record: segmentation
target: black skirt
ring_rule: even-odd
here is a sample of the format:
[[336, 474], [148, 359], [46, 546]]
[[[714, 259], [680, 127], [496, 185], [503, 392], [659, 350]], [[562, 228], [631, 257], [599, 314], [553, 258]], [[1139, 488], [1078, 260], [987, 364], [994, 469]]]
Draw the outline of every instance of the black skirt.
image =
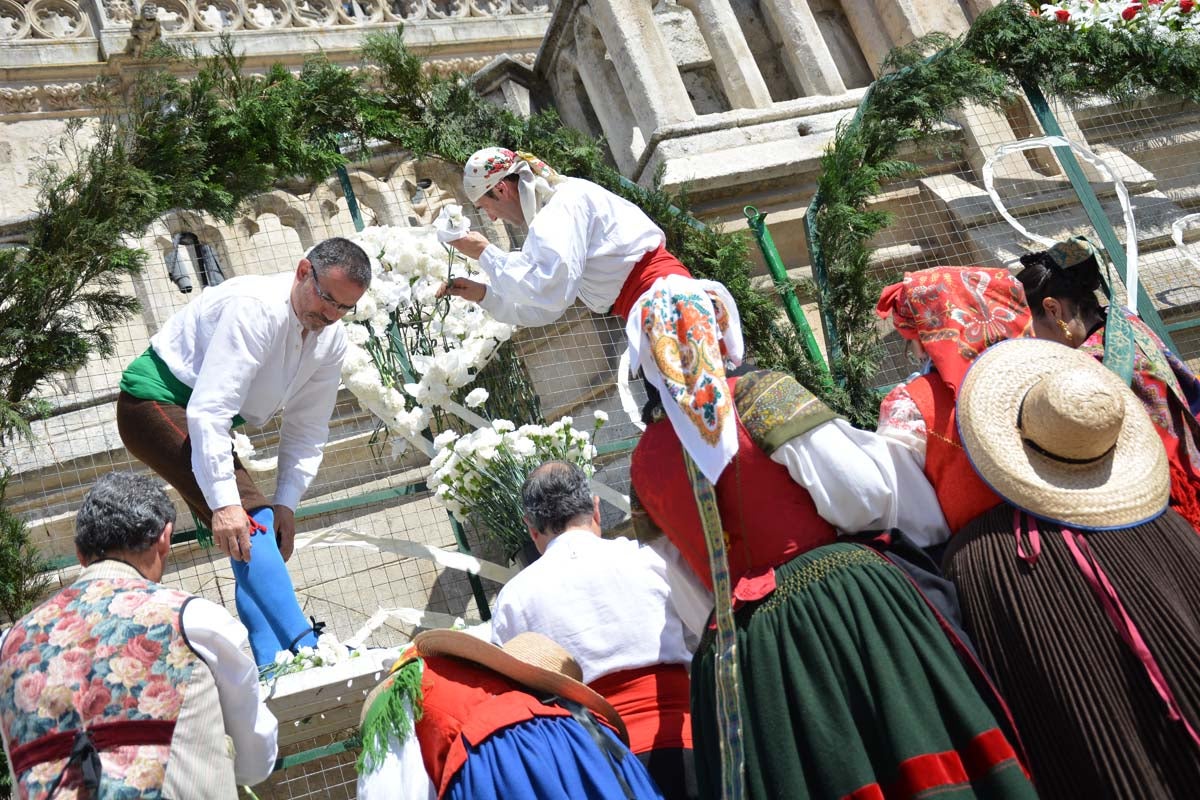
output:
[[[1141, 661], [1122, 639], [1073, 558], [1059, 527], [1040, 522], [1041, 554], [1033, 566], [1018, 558], [1011, 505], [1003, 504], [972, 521], [953, 538], [943, 561], [946, 574], [956, 584], [967, 629], [1010, 708], [1031, 764], [1035, 784], [1042, 798], [1200, 798], [1200, 749], [1180, 722], [1169, 719], [1167, 707], [1155, 690]], [[1085, 533], [1086, 541], [1159, 665], [1185, 718], [1200, 731], [1200, 536], [1178, 515], [1170, 511], [1152, 522], [1123, 530]]]

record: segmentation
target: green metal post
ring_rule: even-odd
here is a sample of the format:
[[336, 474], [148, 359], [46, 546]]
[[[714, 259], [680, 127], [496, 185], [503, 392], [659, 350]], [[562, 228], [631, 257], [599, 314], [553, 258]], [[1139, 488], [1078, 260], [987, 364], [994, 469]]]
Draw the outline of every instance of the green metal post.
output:
[[776, 289], [780, 296], [786, 313], [796, 332], [802, 338], [808, 357], [828, 375], [829, 370], [810, 326], [807, 321], [769, 230], [765, 222], [766, 214], [751, 206], [746, 206], [744, 210], [749, 226], [762, 253]]
[[339, 179], [356, 231], [360, 232], [364, 229], [364, 225], [354, 191], [347, 171], [344, 166], [338, 166], [337, 171]]
[[[1127, 279], [1127, 266], [1124, 249], [1073, 152], [1067, 147], [1052, 148], [1110, 259], [1123, 281]], [[1054, 136], [1065, 136], [1039, 87], [1034, 83], [1023, 83], [1023, 89], [1045, 133]], [[1140, 280], [1137, 289], [1137, 300], [1140, 315], [1171, 350], [1177, 351], [1169, 333]]]

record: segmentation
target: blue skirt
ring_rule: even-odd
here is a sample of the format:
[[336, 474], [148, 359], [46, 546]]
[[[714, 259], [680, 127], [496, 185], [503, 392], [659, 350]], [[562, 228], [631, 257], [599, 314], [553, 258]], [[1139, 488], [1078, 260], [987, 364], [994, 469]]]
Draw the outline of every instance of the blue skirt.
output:
[[601, 731], [618, 746], [623, 754], [619, 762], [601, 750], [581, 724], [571, 717], [539, 717], [498, 731], [476, 747], [469, 748], [467, 759], [448, 787], [444, 797], [450, 800], [479, 800], [483, 798], [502, 798], [506, 800], [624, 800], [626, 796], [613, 770], [621, 774], [636, 800], [661, 800], [662, 796], [642, 763], [605, 727]]

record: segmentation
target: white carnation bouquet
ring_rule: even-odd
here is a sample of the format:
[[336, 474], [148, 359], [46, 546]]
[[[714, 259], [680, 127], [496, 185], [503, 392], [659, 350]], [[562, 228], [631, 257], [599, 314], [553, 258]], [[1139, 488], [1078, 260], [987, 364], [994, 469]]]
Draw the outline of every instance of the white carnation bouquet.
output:
[[416, 442], [429, 424], [434, 408], [450, 403], [455, 392], [470, 383], [504, 341], [511, 337], [514, 327], [495, 321], [478, 305], [456, 297], [435, 297], [440, 284], [455, 276], [468, 276], [480, 281], [468, 260], [439, 242], [435, 228], [384, 227], [376, 226], [365, 229], [352, 238], [372, 257], [372, 284], [353, 313], [346, 315], [349, 348], [341, 370], [344, 384], [380, 421], [392, 438], [393, 456], [402, 452], [405, 440]]
[[608, 418], [604, 412], [597, 411], [591, 433], [574, 428], [572, 417], [564, 417], [549, 425], [524, 425], [518, 428], [510, 421], [501, 419], [465, 435], [445, 430], [434, 442], [438, 450], [431, 463], [431, 473], [427, 483], [439, 501], [460, 521], [474, 520], [487, 537], [500, 543], [507, 557], [512, 558], [529, 538], [524, 522], [520, 494], [521, 487], [530, 472], [545, 461], [560, 460], [578, 464], [590, 477], [596, 452], [591, 439]]
[[333, 666], [360, 656], [360, 650], [352, 650], [342, 643], [332, 634], [320, 634], [316, 646], [299, 647], [296, 653], [284, 649], [277, 653], [273, 663], [260, 668], [260, 681], [277, 679], [284, 675], [319, 667]]

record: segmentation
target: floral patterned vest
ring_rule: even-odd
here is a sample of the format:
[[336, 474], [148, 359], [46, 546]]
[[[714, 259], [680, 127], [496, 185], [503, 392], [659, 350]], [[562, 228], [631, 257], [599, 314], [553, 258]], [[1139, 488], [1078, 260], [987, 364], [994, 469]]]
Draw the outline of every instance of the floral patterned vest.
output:
[[[18, 798], [43, 799], [64, 768], [75, 734], [86, 727], [99, 749], [102, 768], [99, 797], [108, 800], [164, 797], [163, 789], [174, 726], [189, 690], [204, 684], [193, 680], [193, 672], [208, 672], [181, 632], [181, 613], [190, 596], [139, 577], [108, 577], [78, 580], [19, 621], [9, 633], [0, 652], [0, 731], [12, 757]], [[79, 788], [80, 771], [75, 767], [67, 772], [56, 798], [74, 798]]]

